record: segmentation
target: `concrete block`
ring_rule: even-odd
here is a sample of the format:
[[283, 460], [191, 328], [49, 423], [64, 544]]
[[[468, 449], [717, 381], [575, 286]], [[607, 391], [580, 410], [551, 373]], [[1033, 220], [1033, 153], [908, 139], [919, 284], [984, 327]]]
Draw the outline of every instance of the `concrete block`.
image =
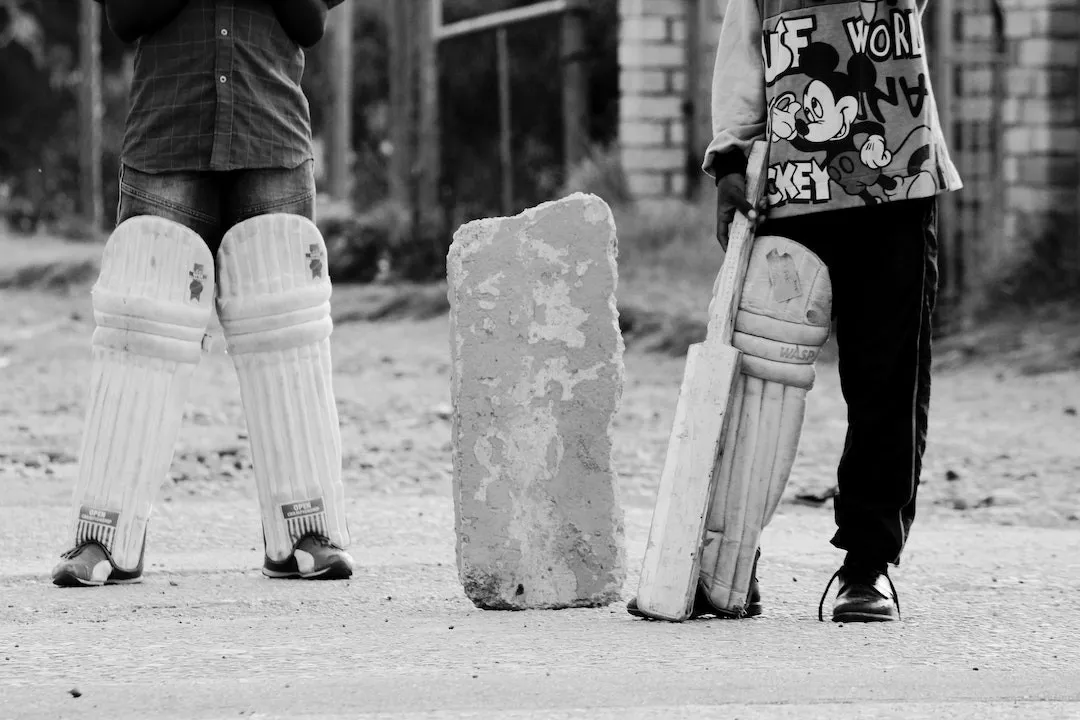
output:
[[625, 69], [620, 72], [620, 85], [623, 96], [638, 95], [661, 95], [671, 93], [668, 84], [668, 72], [661, 70], [637, 70]]
[[[666, 124], [666, 128], [665, 145], [685, 151], [685, 148], [687, 140], [685, 123], [681, 121], [669, 120]], [[679, 168], [683, 167], [680, 164]]]
[[663, 146], [667, 144], [667, 133], [666, 129], [667, 123], [663, 122], [631, 121], [623, 121], [619, 127], [619, 141], [624, 148], [631, 147], [650, 147]]
[[669, 40], [668, 26], [665, 18], [649, 16], [633, 16], [624, 18], [619, 27], [619, 36], [622, 41], [651, 41], [655, 42]]
[[665, 71], [666, 79], [666, 91], [671, 94], [679, 94], [680, 96], [686, 91], [688, 82], [688, 74], [684, 69], [676, 68]]
[[[1026, 133], [1027, 143], [1018, 150], [1025, 153], [1061, 154], [1075, 156], [1080, 153], [1080, 127], [1023, 127], [1008, 130], [1009, 134], [1016, 132]], [[1007, 148], [1011, 153], [1014, 149], [1006, 145]], [[1011, 135], [1006, 135], [1007, 143]]]
[[678, 119], [682, 117], [682, 98], [667, 96], [623, 96], [620, 106], [620, 117], [625, 120], [653, 120]]
[[639, 44], [625, 43], [620, 45], [618, 53], [618, 61], [621, 69], [656, 69], [679, 68], [684, 67], [686, 60], [686, 49], [678, 44]]
[[460, 227], [447, 257], [451, 319], [454, 492], [459, 575], [469, 599], [484, 609], [527, 609], [602, 606], [618, 600], [625, 577], [624, 527], [612, 459], [612, 425], [624, 383], [623, 346], [615, 300], [617, 282], [615, 225], [609, 207], [596, 196], [579, 193], [510, 218], [485, 219]]
[[674, 148], [623, 147], [621, 154], [623, 166], [626, 172], [645, 171], [667, 171], [682, 170], [686, 158], [680, 148]]
[[686, 11], [686, 5], [685, 0], [646, 0], [643, 4], [643, 14], [653, 16], [676, 17], [685, 17]]
[[1074, 42], [1041, 38], [1034, 38], [1019, 41], [1019, 52], [1018, 61], [1021, 67], [1062, 67], [1075, 68], [1080, 62], [1076, 47]]
[[680, 196], [685, 194], [687, 190], [687, 178], [685, 174], [680, 172], [669, 172], [666, 176], [666, 185], [669, 196]]

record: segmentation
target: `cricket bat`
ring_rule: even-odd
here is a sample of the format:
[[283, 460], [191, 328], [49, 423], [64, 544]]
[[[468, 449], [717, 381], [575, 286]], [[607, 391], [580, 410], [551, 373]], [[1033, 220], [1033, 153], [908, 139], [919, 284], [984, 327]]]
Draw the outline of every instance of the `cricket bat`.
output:
[[[728, 247], [714, 290], [706, 339], [701, 343], [690, 346], [661, 478], [640, 578], [637, 600], [638, 610], [652, 618], [680, 622], [691, 616], [699, 576], [701, 549], [706, 529], [706, 520], [719, 471], [733, 392], [741, 372], [741, 353], [731, 345], [734, 322], [753, 244], [753, 231], [750, 219], [738, 211], [729, 231]], [[748, 162], [747, 197], [755, 207], [764, 187], [768, 144], [764, 139], [753, 144]]]

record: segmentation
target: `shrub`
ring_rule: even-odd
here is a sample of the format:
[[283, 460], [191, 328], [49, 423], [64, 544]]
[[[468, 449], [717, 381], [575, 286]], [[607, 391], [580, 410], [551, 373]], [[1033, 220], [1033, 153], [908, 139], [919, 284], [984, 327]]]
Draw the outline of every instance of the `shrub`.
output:
[[387, 273], [394, 236], [402, 231], [403, 220], [401, 211], [388, 202], [377, 205], [367, 212], [360, 214], [354, 213], [348, 203], [320, 202], [317, 223], [327, 245], [331, 278], [336, 282], [368, 283], [383, 278]]
[[595, 194], [613, 206], [627, 206], [633, 202], [627, 178], [622, 166], [619, 147], [613, 144], [605, 148], [593, 148], [589, 156], [572, 171], [563, 186], [563, 194], [578, 192]]
[[435, 218], [428, 218], [415, 225], [404, 208], [391, 201], [384, 201], [361, 213], [354, 213], [347, 204], [324, 201], [320, 205], [317, 223], [327, 244], [332, 279], [337, 282], [367, 283], [387, 280], [422, 282], [439, 280], [445, 277], [449, 238]]
[[1028, 307], [1080, 297], [1080, 255], [1074, 239], [1078, 236], [1076, 224], [1060, 216], [1050, 216], [1039, 221], [1036, 226], [1021, 227], [1017, 234], [1021, 238], [1030, 238], [1026, 246], [1003, 267], [989, 269], [982, 284], [981, 292], [974, 302], [979, 314], [988, 316], [1005, 307]]

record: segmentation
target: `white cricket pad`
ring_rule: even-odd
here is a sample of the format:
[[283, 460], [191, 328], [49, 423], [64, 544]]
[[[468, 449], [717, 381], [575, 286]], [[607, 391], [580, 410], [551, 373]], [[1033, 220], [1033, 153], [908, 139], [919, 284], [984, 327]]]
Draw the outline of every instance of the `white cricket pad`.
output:
[[319, 533], [344, 549], [350, 542], [345, 515], [340, 430], [332, 384], [330, 341], [332, 322], [330, 315], [331, 282], [328, 275], [325, 244], [316, 226], [304, 217], [286, 214], [268, 214], [240, 222], [224, 236], [218, 256], [219, 275], [218, 312], [239, 379], [252, 448], [254, 471], [258, 488], [267, 557], [280, 561], [289, 557], [298, 539], [309, 533]]
[[119, 568], [132, 571], [138, 565], [154, 500], [170, 467], [192, 375], [201, 355], [202, 341], [211, 316], [214, 293], [214, 261], [202, 238], [184, 226], [163, 218], [141, 216], [129, 219], [116, 228], [105, 246], [99, 278], [92, 291], [96, 327], [92, 342], [92, 375], [80, 454], [79, 472], [73, 500], [73, 531], [76, 545], [91, 540], [101, 542]]
[[732, 343], [742, 354], [741, 372], [729, 411], [731, 423], [725, 437], [717, 483], [709, 509], [699, 577], [715, 607], [737, 616], [744, 612], [761, 531], [770, 521], [780, 501], [796, 457], [805, 411], [805, 398], [815, 379], [814, 364], [830, 330], [832, 289], [827, 269], [817, 256], [799, 244], [784, 238], [768, 236], [756, 239], [739, 306]]

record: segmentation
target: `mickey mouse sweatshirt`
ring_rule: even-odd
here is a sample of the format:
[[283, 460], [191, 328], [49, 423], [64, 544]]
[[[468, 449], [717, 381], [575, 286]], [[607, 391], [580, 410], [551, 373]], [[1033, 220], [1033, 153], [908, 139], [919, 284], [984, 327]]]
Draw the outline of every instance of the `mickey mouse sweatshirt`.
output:
[[772, 218], [933, 196], [963, 187], [946, 147], [931, 86], [921, 18], [928, 0], [729, 0], [720, 36], [712, 87], [712, 117], [714, 138], [705, 154], [704, 171], [715, 175], [743, 167], [753, 141], [767, 137], [770, 142], [767, 193]]

